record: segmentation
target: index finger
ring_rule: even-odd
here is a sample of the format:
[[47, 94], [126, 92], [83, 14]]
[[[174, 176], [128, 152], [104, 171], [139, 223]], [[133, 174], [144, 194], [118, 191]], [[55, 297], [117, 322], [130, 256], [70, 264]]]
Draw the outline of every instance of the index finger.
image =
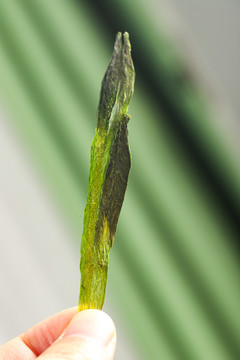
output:
[[35, 359], [53, 343], [62, 333], [77, 312], [77, 307], [73, 307], [56, 314], [49, 318], [42, 321], [31, 328], [24, 333], [8, 342], [0, 347], [0, 359], [3, 360], [31, 360]]

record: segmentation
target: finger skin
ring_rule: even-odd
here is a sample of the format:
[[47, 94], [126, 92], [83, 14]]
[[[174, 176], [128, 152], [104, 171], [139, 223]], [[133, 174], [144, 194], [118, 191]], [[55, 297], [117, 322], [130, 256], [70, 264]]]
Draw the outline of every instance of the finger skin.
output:
[[109, 316], [102, 311], [98, 310], [87, 310], [77, 313], [77, 307], [75, 307], [61, 312], [39, 323], [21, 335], [13, 339], [4, 345], [0, 346], [0, 360], [32, 360], [36, 359], [47, 360], [76, 360], [113, 360], [116, 344], [116, 330], [112, 320]]
[[39, 360], [96, 360], [112, 360], [114, 356], [116, 341], [116, 330], [112, 320], [109, 316], [102, 311], [94, 309], [79, 312], [72, 320], [62, 336], [51, 346], [39, 356]]
[[21, 336], [22, 339], [25, 344], [38, 356], [50, 346], [51, 346], [54, 341], [60, 336], [64, 329], [65, 329], [72, 319], [77, 313], [77, 307], [73, 307], [75, 308], [68, 309], [57, 314], [43, 321], [36, 325]]
[[31, 360], [35, 359], [51, 345], [62, 333], [77, 312], [77, 306], [63, 311], [37, 324], [27, 331], [19, 336], [11, 340], [5, 344], [0, 347], [0, 360]]
[[0, 359], [3, 360], [32, 360], [37, 358], [37, 357], [28, 346], [24, 343], [20, 337], [15, 337], [15, 338], [11, 340], [5, 344], [0, 347]]
[[100, 344], [89, 339], [85, 339], [77, 337], [70, 338], [64, 338], [60, 341], [55, 343], [37, 358], [40, 360], [110, 360], [114, 359], [114, 356], [116, 340], [115, 339], [111, 342], [113, 343], [107, 347], [105, 347]]

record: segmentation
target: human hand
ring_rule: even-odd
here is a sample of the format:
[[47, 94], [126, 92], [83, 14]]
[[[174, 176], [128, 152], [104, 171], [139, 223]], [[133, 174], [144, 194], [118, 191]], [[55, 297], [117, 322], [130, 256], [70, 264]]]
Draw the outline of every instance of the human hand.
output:
[[0, 346], [0, 360], [31, 360], [35, 359], [48, 360], [74, 360], [78, 359], [85, 360], [112, 360], [114, 356], [116, 341], [116, 331], [113, 322], [109, 316], [102, 311], [98, 310], [85, 310], [78, 313], [76, 308], [72, 308], [59, 313], [39, 323], [21, 335]]

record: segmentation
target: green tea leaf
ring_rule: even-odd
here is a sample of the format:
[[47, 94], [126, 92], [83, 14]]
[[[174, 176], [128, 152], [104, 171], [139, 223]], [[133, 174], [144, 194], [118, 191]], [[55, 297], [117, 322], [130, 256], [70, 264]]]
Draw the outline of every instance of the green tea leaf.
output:
[[128, 33], [124, 32], [122, 41], [122, 33], [117, 34], [112, 57], [102, 82], [98, 112], [98, 122], [95, 136], [91, 148], [91, 160], [87, 202], [84, 214], [84, 223], [81, 247], [81, 282], [79, 302], [79, 310], [93, 308], [102, 309], [104, 301], [108, 270], [109, 253], [114, 241], [117, 225], [127, 185], [131, 163], [129, 150], [127, 125], [130, 118], [127, 113], [130, 100], [133, 93], [135, 73], [131, 55], [131, 48]]

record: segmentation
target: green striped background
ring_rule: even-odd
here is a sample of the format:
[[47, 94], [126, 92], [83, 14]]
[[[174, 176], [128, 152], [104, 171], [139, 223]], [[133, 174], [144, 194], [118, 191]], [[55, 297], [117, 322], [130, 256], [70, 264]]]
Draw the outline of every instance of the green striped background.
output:
[[110, 57], [116, 31], [129, 31], [133, 49], [133, 58], [136, 68], [136, 87], [130, 110], [129, 133], [133, 164], [128, 188], [110, 261], [108, 296], [125, 325], [127, 334], [139, 349], [143, 359], [240, 359], [240, 311], [239, 256], [238, 239], [239, 235], [240, 175], [238, 161], [232, 144], [218, 123], [218, 114], [209, 100], [208, 93], [201, 90], [187, 54], [182, 55], [175, 41], [167, 35], [162, 20], [165, 16], [159, 13], [159, 25], [152, 20], [147, 4], [136, 0], [110, 2], [59, 0], [10, 0], [0, 2], [0, 83], [1, 98], [21, 138], [25, 143], [35, 164], [41, 169], [41, 173], [65, 219], [75, 235], [78, 247], [82, 231], [82, 219], [87, 190], [90, 146], [96, 124], [96, 112], [101, 81]]

